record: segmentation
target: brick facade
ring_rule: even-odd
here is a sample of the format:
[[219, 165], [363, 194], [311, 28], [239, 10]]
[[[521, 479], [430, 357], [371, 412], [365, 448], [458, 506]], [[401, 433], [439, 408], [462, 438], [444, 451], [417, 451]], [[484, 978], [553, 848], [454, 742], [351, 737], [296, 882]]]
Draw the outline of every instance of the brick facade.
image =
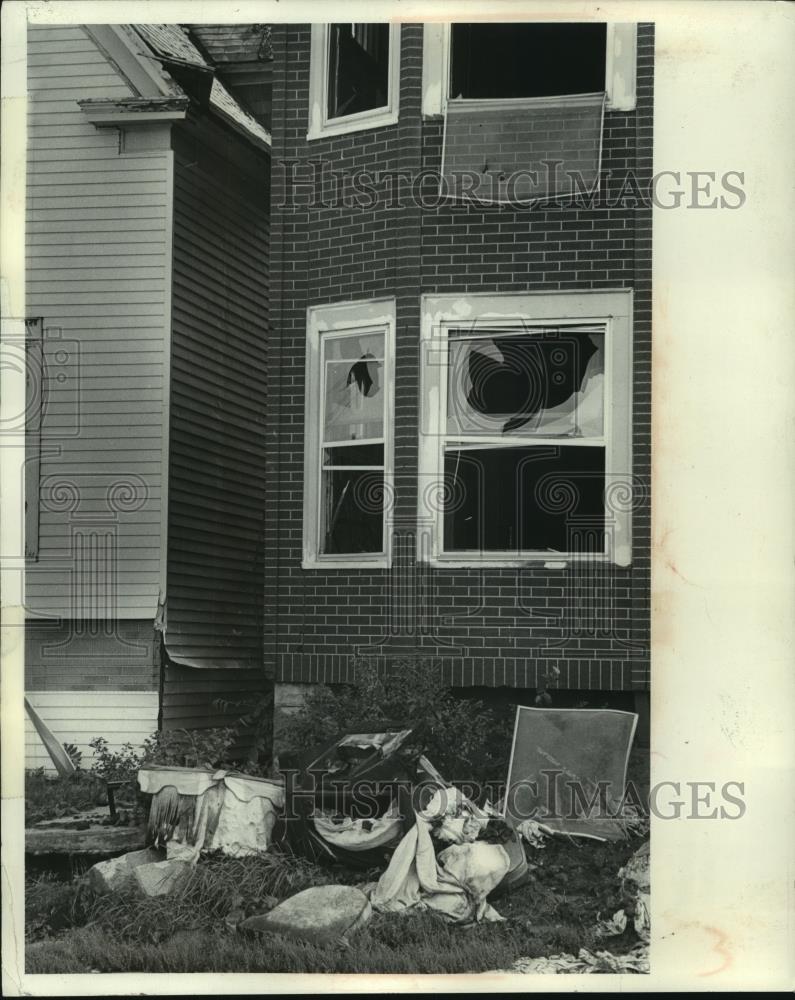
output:
[[[592, 207], [482, 207], [433, 199], [433, 178], [421, 184], [422, 171], [440, 172], [443, 118], [421, 116], [423, 26], [403, 24], [401, 38], [400, 115], [397, 125], [307, 141], [310, 26], [274, 25], [271, 299], [273, 330], [269, 346], [269, 436], [266, 489], [265, 660], [268, 673], [280, 683], [353, 681], [357, 657], [398, 658], [414, 654], [441, 662], [452, 684], [535, 688], [540, 681], [571, 689], [640, 690], [648, 687], [649, 647], [651, 377], [651, 211], [625, 183], [630, 170], [642, 185], [651, 176], [653, 73], [653, 27], [638, 26], [637, 110], [605, 113], [601, 197]], [[432, 568], [416, 562], [420, 296], [427, 294], [633, 288], [633, 556], [631, 566], [545, 568], [540, 562], [518, 568]], [[394, 548], [391, 569], [301, 569], [302, 531], [306, 307], [380, 296], [396, 299]], [[333, 177], [358, 170], [393, 175], [392, 185], [375, 183], [377, 199]], [[584, 625], [580, 605], [583, 585], [596, 592], [595, 611]], [[424, 203], [408, 194], [412, 179]]]

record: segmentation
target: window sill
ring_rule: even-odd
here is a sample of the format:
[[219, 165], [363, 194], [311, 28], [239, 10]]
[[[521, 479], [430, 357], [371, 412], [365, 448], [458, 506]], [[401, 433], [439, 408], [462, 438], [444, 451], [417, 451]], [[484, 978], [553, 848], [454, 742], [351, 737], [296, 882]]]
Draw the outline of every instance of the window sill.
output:
[[505, 568], [522, 568], [530, 565], [548, 569], [565, 569], [572, 563], [603, 563], [619, 565], [616, 561], [606, 554], [552, 556], [548, 554], [529, 554], [521, 557], [498, 558], [491, 556], [478, 557], [438, 556], [427, 558], [426, 564], [437, 568], [458, 569]]
[[366, 130], [381, 128], [397, 124], [399, 116], [397, 110], [387, 109], [379, 109], [377, 114], [368, 112], [358, 115], [333, 120], [321, 125], [311, 125], [307, 133], [307, 141], [311, 141], [324, 138], [333, 137]]
[[362, 557], [323, 559], [303, 559], [301, 563], [302, 570], [335, 570], [339, 569], [356, 570], [391, 569], [391, 562], [388, 556], [380, 555], [370, 559]]

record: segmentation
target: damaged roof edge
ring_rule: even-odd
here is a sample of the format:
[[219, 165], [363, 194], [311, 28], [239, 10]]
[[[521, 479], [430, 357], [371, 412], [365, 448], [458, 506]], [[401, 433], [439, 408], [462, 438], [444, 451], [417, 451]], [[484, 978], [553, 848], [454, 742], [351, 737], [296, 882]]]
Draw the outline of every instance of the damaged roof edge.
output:
[[125, 122], [172, 121], [185, 119], [191, 102], [188, 97], [169, 96], [158, 98], [144, 98], [140, 97], [116, 99], [102, 99], [90, 98], [77, 101], [78, 105], [90, 121], [96, 125], [113, 125]]
[[195, 45], [179, 25], [148, 25], [120, 24], [115, 25], [84, 25], [85, 31], [135, 93], [133, 97], [119, 101], [79, 101], [83, 111], [100, 110], [99, 105], [104, 103], [109, 111], [111, 103], [120, 105], [106, 124], [112, 124], [134, 112], [138, 121], [144, 121], [143, 114], [154, 115], [163, 120], [170, 109], [153, 107], [143, 110], [143, 103], [164, 100], [189, 100], [188, 94], [168, 72], [168, 63], [214, 74], [207, 110], [260, 149], [270, 153], [272, 135], [245, 110], [221, 82]]
[[161, 64], [160, 71], [175, 87], [179, 85], [168, 74], [169, 64], [195, 68], [196, 70], [212, 72], [214, 77], [208, 103], [206, 109], [259, 148], [270, 153], [271, 135], [253, 116], [246, 111], [218, 78], [213, 68], [207, 62], [186, 31], [179, 24], [155, 25], [125, 25], [141, 41], [153, 55], [140, 54], [141, 60], [153, 59]]

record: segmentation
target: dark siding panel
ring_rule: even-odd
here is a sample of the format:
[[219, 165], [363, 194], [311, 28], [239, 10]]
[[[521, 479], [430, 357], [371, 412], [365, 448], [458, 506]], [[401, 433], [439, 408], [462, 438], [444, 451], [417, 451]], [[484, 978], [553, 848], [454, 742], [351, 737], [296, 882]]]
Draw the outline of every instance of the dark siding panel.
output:
[[[265, 688], [262, 660], [263, 610], [262, 606], [266, 371], [266, 339], [268, 324], [268, 160], [226, 133], [205, 123], [188, 125], [174, 136], [175, 161], [171, 376], [169, 539], [166, 648], [171, 661], [164, 672], [162, 719], [163, 728], [190, 728], [232, 724], [245, 710], [220, 710], [215, 699], [238, 701]], [[201, 661], [208, 669], [179, 666], [181, 656]], [[233, 662], [247, 667], [221, 669]]]

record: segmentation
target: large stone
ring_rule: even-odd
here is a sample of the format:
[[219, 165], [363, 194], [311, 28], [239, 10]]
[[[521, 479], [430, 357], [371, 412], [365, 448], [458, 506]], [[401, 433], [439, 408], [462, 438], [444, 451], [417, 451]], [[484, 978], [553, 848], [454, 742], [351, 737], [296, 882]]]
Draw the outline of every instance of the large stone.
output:
[[174, 860], [166, 860], [140, 865], [133, 870], [133, 875], [138, 888], [146, 895], [152, 897], [168, 895], [183, 887], [193, 868], [191, 864], [187, 862]]
[[162, 852], [152, 848], [137, 851], [129, 852], [121, 856], [97, 863], [88, 872], [86, 876], [88, 884], [96, 893], [101, 894], [124, 891], [134, 886], [133, 875], [134, 869], [144, 864], [156, 863], [164, 859]]
[[321, 943], [338, 940], [369, 921], [372, 912], [369, 900], [360, 890], [352, 886], [338, 885], [329, 885], [307, 889], [282, 902], [268, 913], [247, 918], [238, 925], [238, 930], [245, 933], [273, 932]]

